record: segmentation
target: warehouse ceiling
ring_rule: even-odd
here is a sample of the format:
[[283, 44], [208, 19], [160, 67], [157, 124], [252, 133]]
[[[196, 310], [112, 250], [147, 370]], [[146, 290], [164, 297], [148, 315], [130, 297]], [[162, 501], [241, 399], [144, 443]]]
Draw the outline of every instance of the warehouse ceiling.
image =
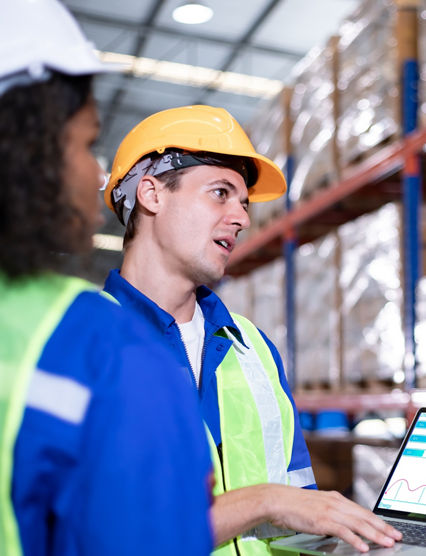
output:
[[[312, 47], [325, 44], [328, 37], [337, 31], [341, 20], [355, 9], [360, 0], [205, 0], [214, 12], [210, 21], [193, 26], [173, 21], [172, 12], [183, 0], [65, 0], [64, 2], [78, 19], [85, 33], [101, 52], [122, 62], [128, 70], [124, 73], [104, 75], [98, 78], [95, 90], [103, 126], [97, 152], [109, 169], [115, 151], [124, 135], [143, 118], [157, 111], [173, 107], [199, 103], [225, 107], [245, 126], [279, 88], [280, 83], [291, 84], [293, 67]], [[95, 271], [86, 271], [89, 277], [99, 282], [108, 267], [120, 264], [118, 253], [102, 250], [95, 253]], [[119, 235], [124, 231], [112, 215], [107, 215], [107, 222], [102, 232]], [[253, 91], [244, 86], [247, 75], [266, 79]], [[220, 79], [218, 72], [225, 72], [227, 79]], [[200, 86], [200, 78], [207, 76], [206, 80]]]

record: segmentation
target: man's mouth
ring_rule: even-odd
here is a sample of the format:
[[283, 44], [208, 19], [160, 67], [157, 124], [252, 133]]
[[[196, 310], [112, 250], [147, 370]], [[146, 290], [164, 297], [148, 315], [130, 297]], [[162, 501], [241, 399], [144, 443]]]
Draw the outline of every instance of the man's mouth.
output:
[[233, 243], [230, 242], [224, 239], [220, 239], [222, 240], [215, 240], [215, 242], [218, 246], [219, 245], [225, 249], [230, 253], [232, 251], [233, 247]]

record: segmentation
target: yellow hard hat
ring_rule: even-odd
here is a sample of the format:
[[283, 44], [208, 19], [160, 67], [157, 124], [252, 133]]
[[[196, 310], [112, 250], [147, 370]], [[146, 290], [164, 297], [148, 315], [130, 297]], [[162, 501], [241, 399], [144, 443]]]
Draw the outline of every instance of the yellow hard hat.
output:
[[104, 194], [105, 202], [110, 209], [114, 211], [111, 196], [112, 191], [142, 157], [156, 151], [161, 154], [168, 148], [176, 148], [192, 152], [202, 151], [250, 158], [254, 161], [258, 174], [256, 182], [249, 190], [249, 201], [254, 202], [270, 201], [279, 197], [286, 191], [286, 183], [283, 173], [276, 164], [264, 156], [257, 153], [246, 134], [239, 124], [225, 109], [203, 105], [196, 105], [170, 109], [159, 112], [143, 120], [129, 132], [120, 145], [114, 160], [110, 179]]

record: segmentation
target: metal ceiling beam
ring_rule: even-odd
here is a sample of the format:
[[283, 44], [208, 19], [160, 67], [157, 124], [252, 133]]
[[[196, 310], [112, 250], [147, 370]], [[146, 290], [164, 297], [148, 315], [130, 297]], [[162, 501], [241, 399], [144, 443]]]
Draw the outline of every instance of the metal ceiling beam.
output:
[[[79, 21], [134, 31], [140, 35], [145, 36], [151, 33], [161, 34], [165, 36], [179, 40], [197, 41], [203, 43], [229, 47], [235, 47], [237, 42], [218, 36], [192, 33], [188, 34], [166, 26], [141, 24], [133, 20], [99, 15], [76, 9], [72, 9], [72, 11]], [[284, 56], [296, 60], [302, 59], [306, 52], [299, 52], [286, 49], [275, 48], [257, 43], [250, 43], [248, 44], [243, 44], [242, 47], [257, 53], [271, 55]], [[237, 41], [239, 46], [241, 41]]]
[[[221, 67], [219, 71], [227, 71], [231, 65], [244, 48], [249, 45], [253, 35], [259, 28], [265, 20], [282, 0], [270, 0], [266, 6], [252, 24], [247, 30], [238, 42], [236, 42], [232, 50]], [[209, 86], [202, 90], [201, 95], [194, 104], [203, 104], [208, 93], [212, 90]]]
[[[128, 81], [132, 76], [128, 74], [123, 74], [121, 77], [121, 81], [114, 94], [113, 94], [106, 112], [107, 115], [104, 122], [102, 136], [106, 136], [109, 130], [113, 120], [115, 111], [121, 102], [126, 90], [126, 85]], [[139, 25], [144, 25], [149, 28], [153, 26], [155, 20], [158, 14], [166, 0], [158, 0], [153, 5], [148, 15]], [[144, 33], [146, 34], [139, 33], [135, 42], [132, 54], [134, 56], [139, 56], [143, 49], [149, 33]]]

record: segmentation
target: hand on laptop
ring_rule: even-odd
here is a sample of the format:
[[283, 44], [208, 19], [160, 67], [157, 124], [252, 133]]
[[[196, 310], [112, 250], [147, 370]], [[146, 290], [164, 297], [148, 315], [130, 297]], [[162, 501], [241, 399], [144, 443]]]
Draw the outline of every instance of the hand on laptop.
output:
[[382, 519], [336, 492], [319, 491], [275, 484], [259, 484], [229, 491], [215, 497], [211, 510], [212, 523], [215, 534], [216, 546], [268, 521], [278, 528], [313, 534], [338, 536], [361, 552], [368, 552], [368, 545], [360, 538], [363, 537], [385, 547], [390, 547], [403, 536], [396, 529], [385, 523]]
[[382, 519], [336, 492], [317, 491], [288, 486], [274, 485], [263, 485], [274, 490], [267, 496], [270, 514], [268, 519], [273, 525], [283, 528], [292, 529], [299, 532], [337, 536], [354, 547], [361, 552], [368, 552], [368, 546], [361, 537], [365, 538], [385, 547], [393, 546], [394, 542], [402, 539], [401, 533], [391, 526], [385, 523]]

